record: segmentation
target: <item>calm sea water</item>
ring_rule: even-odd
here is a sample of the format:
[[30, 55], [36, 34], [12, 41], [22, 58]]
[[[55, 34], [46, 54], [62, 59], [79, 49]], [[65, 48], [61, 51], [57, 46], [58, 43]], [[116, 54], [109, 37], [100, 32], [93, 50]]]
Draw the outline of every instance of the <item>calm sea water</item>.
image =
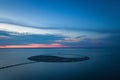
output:
[[91, 59], [85, 61], [77, 62], [72, 62], [66, 63], [68, 62], [62, 63], [43, 62], [34, 63], [18, 66], [13, 67], [4, 69], [0, 69], [0, 80], [120, 80], [120, 50], [118, 49], [113, 48], [109, 49], [88, 49], [70, 48], [72, 49], [0, 49], [0, 67], [17, 64], [21, 63], [32, 62], [26, 58], [38, 55], [60, 55], [65, 56], [63, 55], [81, 56], [87, 56]]

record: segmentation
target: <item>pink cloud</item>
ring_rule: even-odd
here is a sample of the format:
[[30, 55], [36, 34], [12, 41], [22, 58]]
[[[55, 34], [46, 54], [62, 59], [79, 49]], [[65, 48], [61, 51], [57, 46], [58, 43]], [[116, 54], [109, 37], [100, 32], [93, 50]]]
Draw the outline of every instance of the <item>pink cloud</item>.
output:
[[32, 44], [20, 45], [10, 45], [0, 46], [0, 48], [58, 48], [67, 47], [69, 46], [65, 46], [61, 44], [55, 43], [51, 44]]

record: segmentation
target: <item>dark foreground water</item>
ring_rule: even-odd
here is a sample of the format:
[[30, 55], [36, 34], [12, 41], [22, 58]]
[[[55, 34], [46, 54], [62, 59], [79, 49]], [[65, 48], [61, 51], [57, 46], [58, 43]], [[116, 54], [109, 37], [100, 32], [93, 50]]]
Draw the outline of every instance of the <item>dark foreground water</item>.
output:
[[[115, 48], [93, 49], [87, 49], [71, 48], [69, 49], [0, 49], [0, 80], [120, 80], [120, 50]], [[36, 56], [37, 55], [44, 55], [55, 56], [70, 57], [85, 57], [85, 56], [89, 57], [89, 60], [82, 61], [76, 62], [36, 62], [27, 59], [32, 56]], [[2, 67], [13, 65], [17, 65], [15, 64], [22, 64], [20, 65], [14, 66], [12, 67], [4, 68]]]

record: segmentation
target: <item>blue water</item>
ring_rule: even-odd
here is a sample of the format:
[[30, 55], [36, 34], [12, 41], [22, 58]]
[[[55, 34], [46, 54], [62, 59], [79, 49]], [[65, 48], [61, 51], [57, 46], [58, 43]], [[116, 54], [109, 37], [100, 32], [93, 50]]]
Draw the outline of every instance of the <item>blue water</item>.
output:
[[0, 80], [120, 80], [120, 51], [119, 49], [107, 48], [102, 49], [102, 48], [81, 49], [79, 48], [73, 48], [68, 49], [0, 49], [0, 67], [17, 64], [21, 63], [32, 62], [26, 58], [38, 55], [60, 55], [64, 56], [69, 55], [72, 57], [73, 56], [87, 56], [91, 59], [84, 61], [78, 62], [60, 63], [45, 62], [41, 62], [30, 64], [23, 65], [9, 68], [3, 69], [0, 70]]

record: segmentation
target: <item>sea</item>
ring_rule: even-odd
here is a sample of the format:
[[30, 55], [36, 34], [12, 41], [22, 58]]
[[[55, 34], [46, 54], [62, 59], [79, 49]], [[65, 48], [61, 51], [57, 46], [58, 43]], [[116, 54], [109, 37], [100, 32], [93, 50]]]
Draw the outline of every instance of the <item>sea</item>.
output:
[[[42, 49], [0, 49], [0, 80], [120, 80], [120, 49], [118, 48], [51, 48], [49, 49], [46, 48]], [[52, 55], [52, 56], [56, 55], [60, 56], [65, 56], [67, 55], [73, 57], [81, 57], [85, 56], [89, 57], [89, 59], [84, 61], [74, 62], [35, 62], [28, 59], [28, 58], [32, 56], [36, 56], [39, 55]], [[16, 65], [16, 64], [21, 64], [23, 65]], [[28, 63], [29, 64], [24, 64], [24, 63]]]

